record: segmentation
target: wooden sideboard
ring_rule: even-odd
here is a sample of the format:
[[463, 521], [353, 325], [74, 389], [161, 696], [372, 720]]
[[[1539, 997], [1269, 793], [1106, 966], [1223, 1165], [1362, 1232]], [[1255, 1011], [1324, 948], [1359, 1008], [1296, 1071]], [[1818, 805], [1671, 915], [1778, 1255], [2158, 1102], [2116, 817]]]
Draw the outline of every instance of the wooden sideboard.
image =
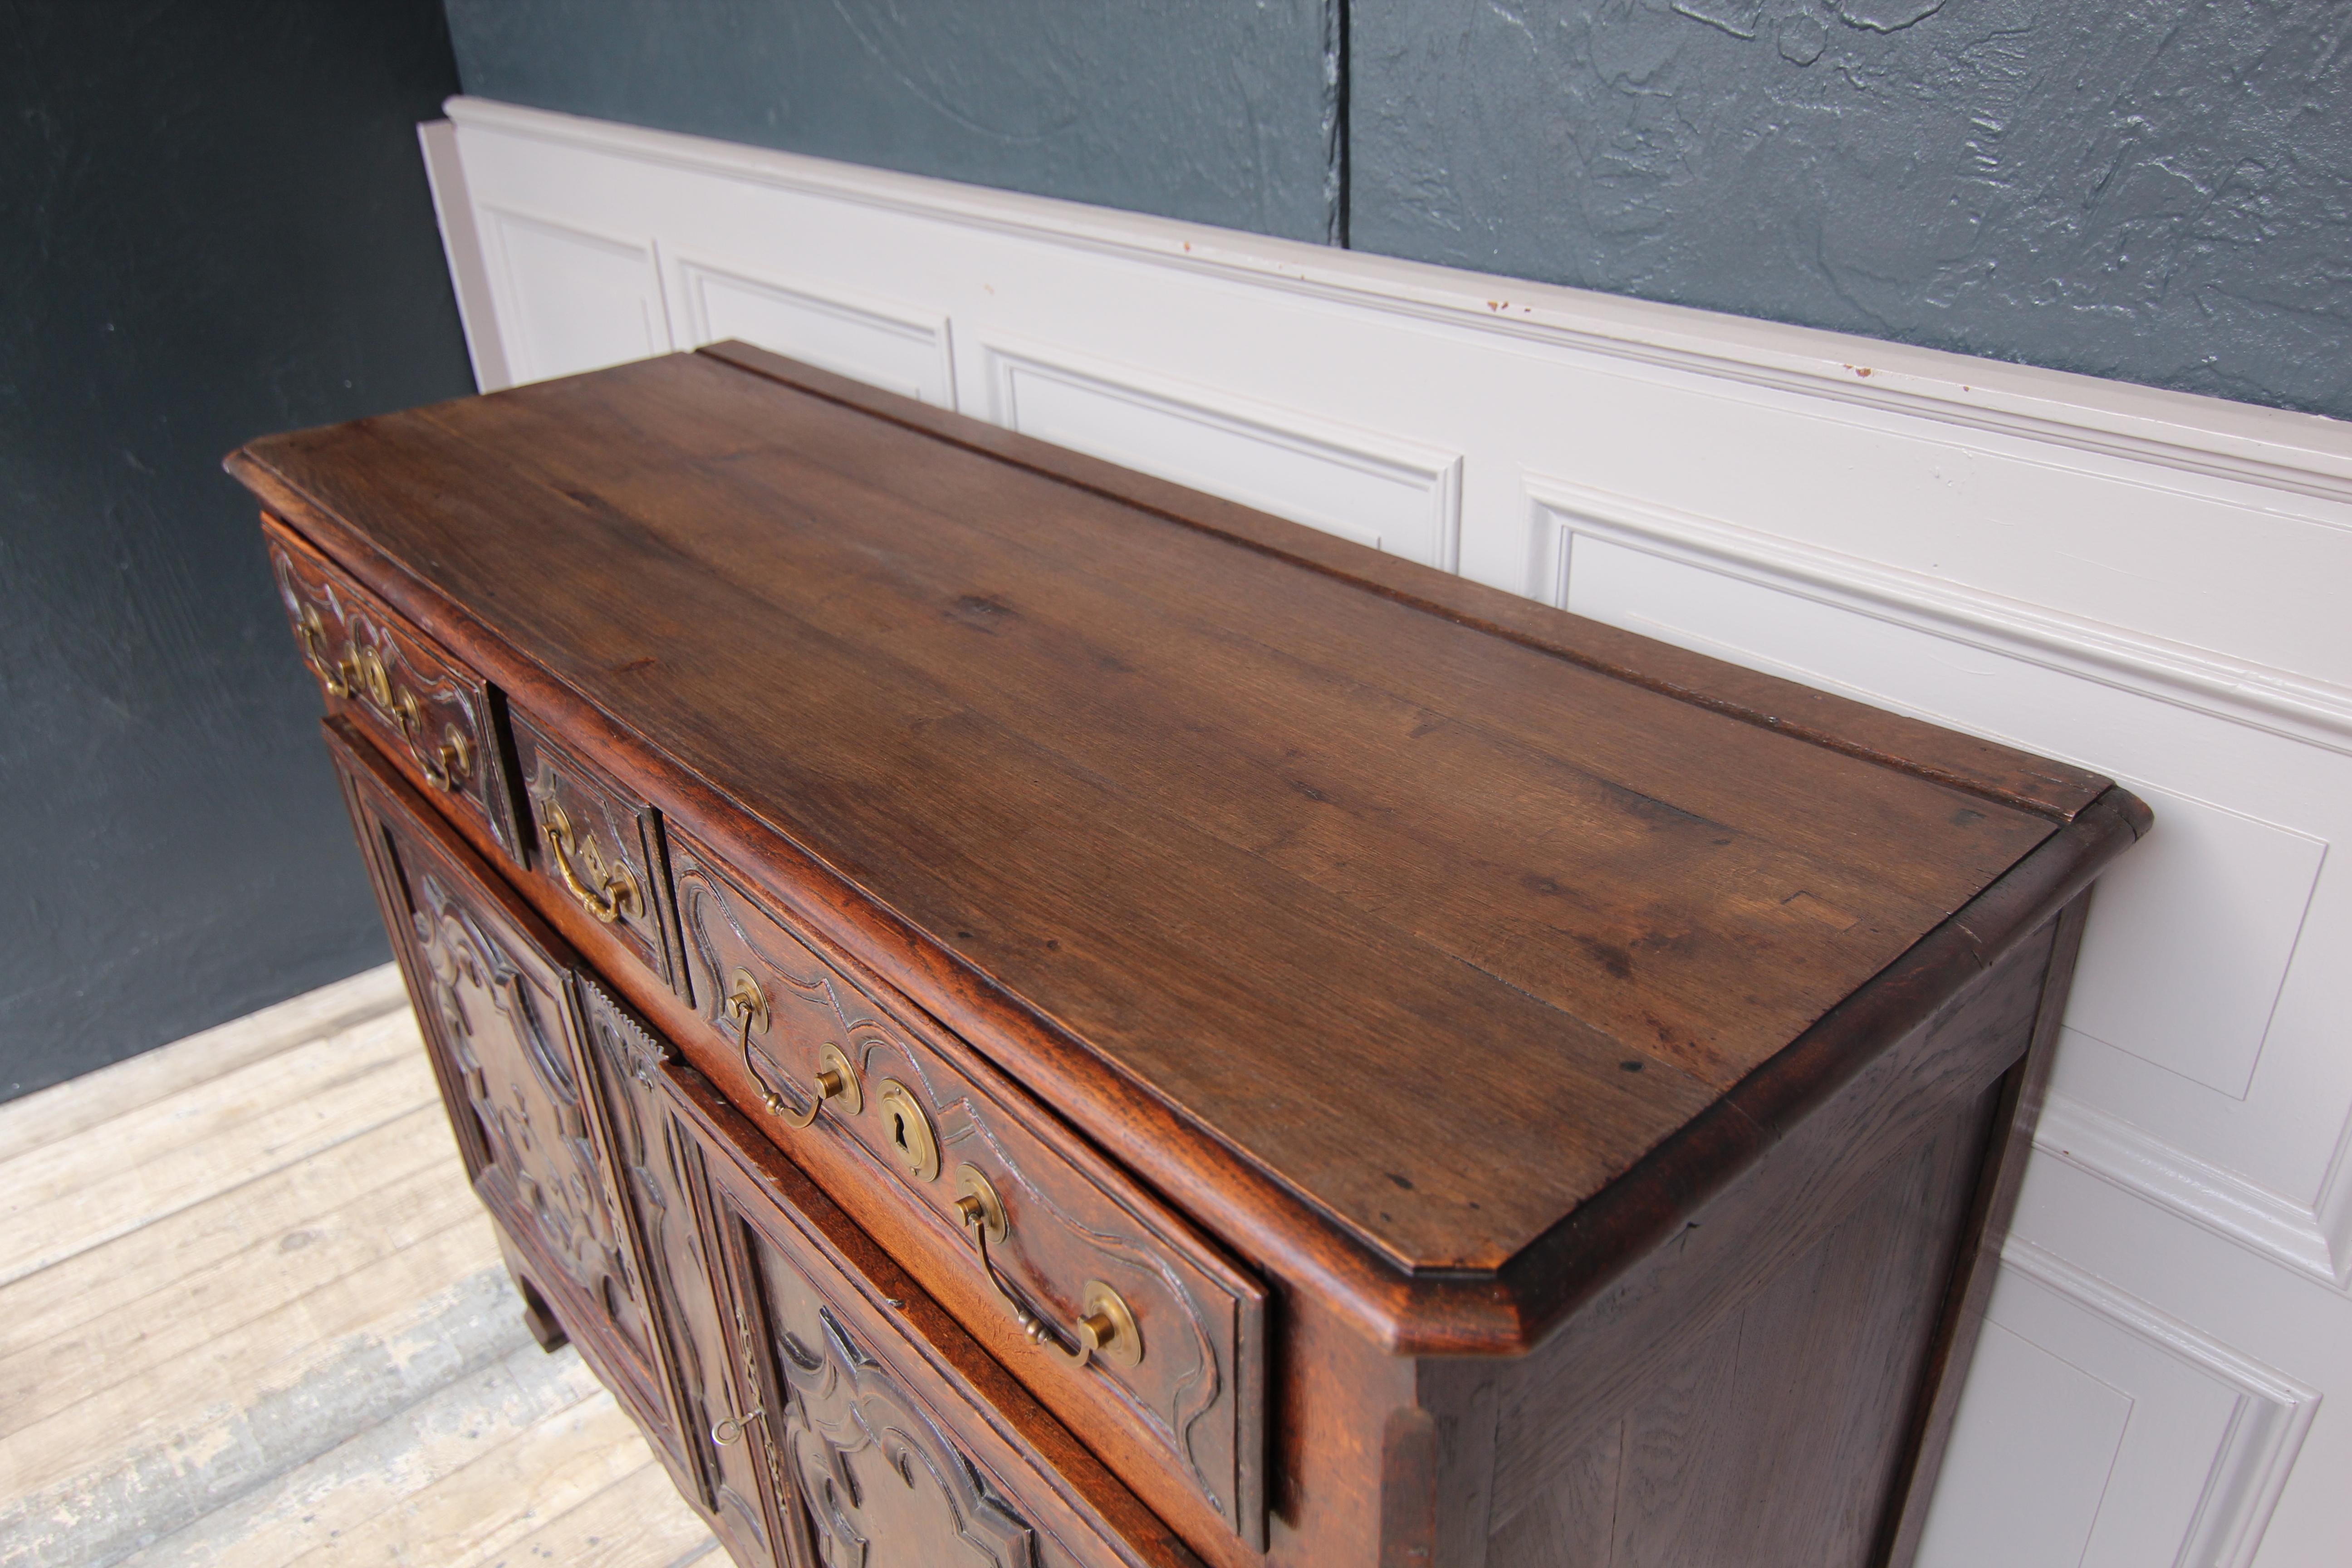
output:
[[746, 347], [729, 345], [250, 445], [228, 465], [259, 496], [278, 593], [327, 700], [326, 735], [467, 1163], [541, 1341], [575, 1342], [744, 1568], [790, 1564], [1801, 1565], [1907, 1563], [1966, 1365], [2095, 872], [2147, 828], [2144, 806], [2105, 779], [1621, 632]]

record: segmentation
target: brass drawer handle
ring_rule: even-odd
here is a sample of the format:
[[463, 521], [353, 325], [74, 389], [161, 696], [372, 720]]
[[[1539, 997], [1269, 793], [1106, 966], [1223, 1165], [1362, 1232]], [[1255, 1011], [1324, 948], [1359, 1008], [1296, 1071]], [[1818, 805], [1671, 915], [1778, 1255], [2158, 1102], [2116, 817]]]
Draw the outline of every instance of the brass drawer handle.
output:
[[315, 606], [304, 605], [298, 621], [298, 633], [303, 645], [305, 655], [329, 695], [341, 699], [350, 699], [353, 690], [353, 661], [348, 653], [343, 659], [330, 661], [326, 652], [326, 635], [322, 621]]
[[470, 773], [472, 752], [465, 735], [455, 724], [446, 725], [441, 744], [429, 752], [425, 748], [423, 734], [425, 721], [423, 710], [414, 692], [404, 686], [398, 689], [392, 711], [429, 783], [444, 792], [456, 792]]
[[1115, 1289], [1101, 1280], [1088, 1279], [1082, 1289], [1080, 1318], [1070, 1332], [1077, 1347], [1074, 1352], [1064, 1347], [1057, 1333], [1014, 1293], [994, 1264], [989, 1249], [992, 1236], [1000, 1244], [1009, 1236], [1009, 1221], [998, 1194], [988, 1178], [975, 1167], [966, 1163], [957, 1167], [959, 1194], [954, 1208], [964, 1227], [973, 1235], [985, 1274], [992, 1289], [1007, 1305], [1025, 1337], [1073, 1370], [1084, 1368], [1097, 1354], [1123, 1368], [1135, 1368], [1143, 1358], [1144, 1349], [1139, 1325], [1127, 1303]]
[[763, 987], [749, 971], [738, 965], [730, 977], [730, 989], [722, 1007], [727, 1016], [742, 1023], [739, 1047], [746, 1073], [759, 1089], [762, 1107], [791, 1128], [804, 1129], [812, 1124], [826, 1100], [838, 1099], [846, 1113], [855, 1114], [863, 1109], [863, 1089], [856, 1068], [838, 1045], [827, 1043], [821, 1049], [817, 1092], [804, 1111], [793, 1112], [756, 1067], [748, 1044], [754, 1026], [764, 1032], [771, 1016]]
[[[592, 841], [581, 851], [567, 813], [551, 798], [541, 799], [542, 829], [562, 883], [586, 911], [604, 925], [615, 922], [623, 913], [643, 906], [635, 879], [625, 865], [604, 866]], [[571, 862], [576, 852], [588, 861], [590, 872], [600, 879], [594, 889], [583, 883]]]

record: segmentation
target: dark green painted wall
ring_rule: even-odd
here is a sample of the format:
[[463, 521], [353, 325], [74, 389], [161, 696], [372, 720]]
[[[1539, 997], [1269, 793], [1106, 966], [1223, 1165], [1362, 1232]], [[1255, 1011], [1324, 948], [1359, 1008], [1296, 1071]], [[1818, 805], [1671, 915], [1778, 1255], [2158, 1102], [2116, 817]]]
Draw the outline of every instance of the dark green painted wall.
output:
[[1325, 0], [1154, 0], [1154, 4], [1072, 4], [1067, 0], [686, 0], [652, 6], [624, 0], [449, 0], [448, 17], [467, 91], [514, 102], [1320, 242], [1332, 235], [1337, 13]]
[[384, 942], [314, 725], [320, 705], [275, 605], [250, 498], [219, 470], [221, 455], [250, 436], [456, 395], [472, 385], [414, 135], [457, 82], [443, 18], [434, 0], [148, 4], [0, 1], [0, 816], [10, 838], [0, 909], [0, 1098], [10, 1098], [382, 962]]
[[1360, 248], [2352, 417], [2352, 9], [2337, 0], [1317, 0], [1076, 6], [1039, 0], [962, 6], [941, 0], [710, 0], [656, 8], [616, 0], [447, 0], [464, 83], [485, 96], [1304, 238], [1342, 237]]

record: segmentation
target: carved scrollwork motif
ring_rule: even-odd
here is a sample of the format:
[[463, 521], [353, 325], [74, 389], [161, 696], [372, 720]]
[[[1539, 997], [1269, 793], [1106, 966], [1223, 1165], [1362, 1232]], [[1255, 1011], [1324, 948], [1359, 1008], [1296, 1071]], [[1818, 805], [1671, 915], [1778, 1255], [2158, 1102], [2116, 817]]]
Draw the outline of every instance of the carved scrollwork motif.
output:
[[1037, 1553], [1034, 1531], [878, 1362], [870, 1357], [826, 1308], [817, 1309], [818, 1342], [808, 1344], [789, 1330], [777, 1333], [777, 1354], [791, 1397], [782, 1425], [787, 1461], [814, 1528], [819, 1557], [830, 1568], [872, 1568], [959, 1563], [988, 1568], [1034, 1568]]
[[[1090, 1277], [1112, 1280], [1151, 1320], [1152, 1358], [1139, 1373], [1101, 1374], [1112, 1394], [1186, 1466], [1205, 1499], [1229, 1517], [1236, 1514], [1239, 1485], [1219, 1345], [1195, 1291], [1163, 1247], [1138, 1234], [1122, 1234], [1086, 1221], [1052, 1189], [1076, 1184], [1033, 1181], [1013, 1140], [1000, 1134], [994, 1115], [959, 1079], [908, 1047], [862, 991], [843, 982], [796, 941], [771, 939], [758, 919], [739, 917], [731, 891], [673, 844], [681, 930], [692, 966], [703, 976], [721, 976], [745, 955], [755, 961], [780, 1024], [769, 1039], [791, 1038], [794, 1019], [806, 1040], [837, 1040], [868, 1082], [897, 1078], [919, 1087], [949, 1163], [959, 1158], [981, 1160], [1024, 1218], [1016, 1237], [997, 1257], [1041, 1314], [1059, 1323], [1079, 1317], [1078, 1286]], [[751, 1047], [766, 1069], [805, 1096], [803, 1063], [771, 1069], [775, 1056], [754, 1040]], [[1086, 1258], [1085, 1266], [1048, 1270], [1034, 1261], [1040, 1252]], [[714, 995], [721, 988], [713, 981], [698, 994]]]
[[521, 969], [438, 875], [426, 870], [415, 883], [422, 906], [414, 911], [414, 928], [441, 1037], [484, 1139], [489, 1165], [505, 1189], [509, 1221], [527, 1227], [534, 1250], [563, 1269], [587, 1299], [599, 1304], [643, 1356], [649, 1345], [635, 1276], [575, 1080], [556, 1021], [543, 1015], [560, 1002], [540, 995]]

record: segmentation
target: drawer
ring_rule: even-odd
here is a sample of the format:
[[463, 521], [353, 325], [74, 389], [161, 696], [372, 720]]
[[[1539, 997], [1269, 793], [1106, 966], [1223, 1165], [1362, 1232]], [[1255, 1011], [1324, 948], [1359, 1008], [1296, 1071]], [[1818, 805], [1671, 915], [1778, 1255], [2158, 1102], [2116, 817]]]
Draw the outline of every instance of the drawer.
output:
[[698, 1160], [714, 1266], [728, 1298], [737, 1405], [715, 1436], [759, 1455], [773, 1535], [793, 1543], [785, 1560], [872, 1568], [925, 1568], [953, 1563], [980, 1568], [1199, 1568], [1195, 1556], [863, 1232], [690, 1067], [671, 1063], [663, 1074]]
[[659, 1325], [612, 1150], [610, 1127], [593, 1093], [568, 949], [349, 724], [331, 717], [326, 727], [334, 758], [472, 1184], [522, 1261], [520, 1271], [608, 1384], [678, 1469], [683, 1463], [659, 1347]]
[[509, 715], [521, 791], [528, 865], [557, 898], [572, 900], [595, 921], [607, 952], [600, 952], [593, 936], [587, 950], [596, 963], [635, 962], [673, 990], [686, 994], [676, 943], [658, 814], [627, 788], [554, 740], [528, 712], [512, 707]]
[[490, 692], [484, 680], [440, 648], [279, 522], [265, 514], [264, 524], [278, 592], [304, 655], [329, 700], [330, 710], [351, 718], [397, 762], [412, 780], [487, 828], [492, 839], [513, 856], [519, 849], [510, 787]]
[[1264, 1545], [1265, 1289], [1215, 1246], [1061, 1124], [1004, 1075], [877, 980], [852, 973], [846, 955], [827, 953], [688, 832], [670, 824], [668, 845], [681, 943], [714, 1076], [749, 1086], [740, 1101], [751, 1119], [868, 1226], [1050, 1409], [1087, 1437], [1116, 1471], [1181, 1529], [1203, 1516], [1251, 1546]]

